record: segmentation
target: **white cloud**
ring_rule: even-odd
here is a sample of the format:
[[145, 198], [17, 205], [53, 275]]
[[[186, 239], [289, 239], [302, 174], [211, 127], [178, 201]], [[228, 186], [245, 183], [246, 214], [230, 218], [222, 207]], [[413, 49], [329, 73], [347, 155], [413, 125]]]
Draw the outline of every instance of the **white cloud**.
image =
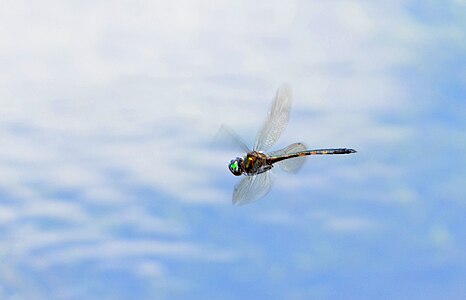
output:
[[214, 249], [192, 243], [180, 242], [168, 242], [148, 240], [128, 240], [124, 241], [118, 240], [110, 240], [86, 245], [81, 245], [62, 249], [55, 251], [50, 251], [43, 255], [33, 255], [32, 259], [35, 265], [42, 267], [48, 267], [58, 264], [74, 264], [84, 261], [103, 261], [117, 259], [127, 259], [129, 258], [149, 256], [180, 259], [203, 260], [217, 262], [228, 261], [235, 258], [234, 254], [230, 252]]
[[17, 217], [17, 212], [13, 209], [5, 205], [1, 205], [0, 208], [0, 222], [3, 223], [8, 223], [14, 221]]
[[279, 211], [268, 211], [270, 212], [265, 212], [255, 216], [255, 220], [259, 221], [260, 222], [269, 223], [277, 225], [294, 225], [297, 223], [299, 223], [295, 215], [291, 214], [287, 212]]
[[325, 229], [331, 232], [338, 233], [347, 233], [352, 234], [360, 232], [365, 232], [369, 231], [378, 230], [380, 226], [377, 222], [367, 219], [363, 217], [353, 216], [342, 216], [333, 214], [329, 212], [319, 211], [309, 213], [308, 216], [311, 220], [319, 221], [324, 228]]
[[154, 278], [159, 278], [163, 276], [165, 271], [162, 265], [158, 263], [152, 262], [141, 262], [143, 263], [139, 263], [136, 267], [136, 271], [139, 276], [144, 277]]
[[347, 218], [338, 218], [327, 221], [326, 227], [330, 230], [334, 232], [356, 232], [363, 231], [369, 229], [373, 227], [372, 223], [366, 220], [359, 218], [349, 217], [345, 217]]
[[442, 249], [451, 249], [455, 244], [455, 240], [451, 232], [445, 225], [439, 224], [434, 224], [431, 229], [430, 227], [429, 234], [429, 238], [432, 244], [436, 247]]
[[[17, 97], [10, 107], [9, 119], [39, 129], [48, 142], [22, 141], [23, 147], [11, 147], [12, 152], [36, 149], [35, 144], [42, 143], [40, 154], [53, 153], [63, 156], [63, 143], [72, 139], [76, 157], [66, 157], [67, 164], [59, 163], [56, 170], [50, 169], [50, 160], [45, 161], [48, 167], [43, 176], [61, 186], [76, 185], [86, 191], [98, 186], [106, 186], [100, 170], [90, 165], [83, 166], [83, 160], [98, 161], [100, 165], [119, 166], [130, 174], [182, 199], [214, 201], [223, 195], [209, 187], [209, 175], [195, 176], [201, 166], [190, 163], [180, 166], [176, 162], [193, 155], [191, 141], [200, 138], [222, 122], [237, 125], [236, 112], [230, 120], [226, 111], [244, 110], [249, 119], [241, 119], [248, 124], [261, 122], [277, 83], [286, 79], [296, 85], [298, 106], [311, 105], [314, 109], [321, 102], [320, 111], [333, 111], [319, 126], [327, 129], [321, 134], [331, 137], [342, 135], [331, 130], [342, 124], [353, 124], [352, 133], [364, 129], [366, 139], [383, 138], [392, 134], [366, 117], [363, 112], [373, 109], [382, 110], [400, 105], [402, 91], [385, 75], [374, 76], [374, 71], [367, 72], [360, 63], [368, 57], [360, 54], [360, 45], [374, 38], [385, 19], [376, 18], [375, 8], [355, 2], [337, 2], [330, 4], [288, 2], [248, 5], [247, 11], [239, 4], [218, 5], [207, 1], [187, 2], [183, 5], [158, 2], [142, 2], [137, 5], [123, 1], [113, 7], [111, 15], [107, 14], [105, 2], [98, 2], [94, 6], [62, 4], [46, 10], [10, 3], [25, 23], [16, 22], [19, 33], [8, 38], [19, 42], [5, 45], [8, 56], [14, 54], [21, 43], [45, 65], [34, 72], [30, 61], [14, 60], [27, 68], [17, 68], [10, 80], [15, 80], [9, 91]], [[336, 59], [350, 62], [355, 76], [337, 79], [320, 66], [310, 79], [300, 76], [300, 66], [314, 63], [319, 43], [302, 44], [313, 39], [302, 39], [308, 27], [312, 37], [333, 39], [318, 64], [329, 67]], [[263, 76], [267, 86], [248, 94], [241, 86], [231, 89], [202, 82], [202, 78], [234, 73], [243, 74], [251, 71], [254, 77]], [[291, 63], [286, 55], [255, 41], [257, 34], [266, 37], [283, 39], [290, 49], [298, 50]], [[142, 133], [154, 142], [105, 142], [109, 138], [119, 140]], [[277, 66], [289, 65], [289, 71], [281, 75], [264, 73], [271, 61]], [[219, 57], [228, 57], [228, 52], [244, 64], [227, 65], [224, 70], [217, 62]], [[40, 93], [17, 93], [21, 83], [31, 82], [42, 83], [31, 87]], [[312, 90], [303, 87], [323, 80], [327, 87], [319, 94], [313, 94], [322, 84], [314, 85]], [[337, 110], [357, 109], [360, 113], [353, 119]], [[63, 53], [64, 69], [55, 69], [57, 53]], [[217, 49], [201, 44], [216, 39]], [[214, 55], [217, 60], [204, 60], [205, 51]], [[220, 38], [215, 32], [230, 32], [229, 38]], [[161, 77], [167, 84], [150, 88]], [[177, 134], [164, 137], [167, 126]], [[194, 51], [180, 51], [180, 47], [188, 44]], [[349, 39], [337, 41], [346, 32], [352, 33]], [[180, 70], [171, 58], [184, 61]], [[206, 95], [214, 103], [213, 107], [205, 105]], [[224, 99], [233, 99], [236, 105], [229, 105]], [[119, 195], [119, 191], [110, 191], [106, 184], [107, 193]], [[128, 45], [121, 45], [122, 38], [128, 38]], [[232, 43], [241, 48], [225, 49]], [[374, 62], [385, 61], [385, 52], [382, 59], [373, 58]], [[303, 20], [312, 20], [311, 25], [302, 24]], [[37, 160], [36, 155], [27, 155], [28, 159]], [[195, 158], [202, 161], [208, 167], [208, 159]], [[301, 18], [304, 11], [310, 14], [307, 18]], [[373, 102], [374, 91], [380, 96]], [[34, 10], [34, 18], [26, 18]], [[333, 93], [338, 89], [344, 97]], [[244, 19], [236, 18], [240, 11]], [[398, 40], [388, 40], [396, 46]], [[194, 67], [201, 62], [202, 69]], [[255, 109], [251, 114], [246, 107]], [[369, 86], [364, 91], [359, 86]], [[188, 124], [190, 131], [183, 130]], [[356, 56], [359, 63], [352, 62]]]
[[253, 217], [256, 221], [281, 226], [295, 226], [302, 227], [309, 226], [316, 229], [316, 231], [321, 228], [333, 233], [343, 233], [352, 234], [377, 230], [381, 227], [379, 223], [360, 216], [346, 216], [325, 211], [317, 211], [293, 213], [281, 211], [267, 211], [269, 212], [259, 213]]
[[104, 221], [105, 225], [104, 226], [108, 228], [114, 228], [120, 226], [128, 226], [134, 228], [139, 232], [148, 233], [159, 233], [174, 236], [185, 236], [189, 231], [185, 225], [181, 224], [180, 220], [172, 220], [167, 217], [158, 217], [148, 213], [148, 212], [140, 207], [131, 206], [126, 203], [123, 208], [107, 214]]

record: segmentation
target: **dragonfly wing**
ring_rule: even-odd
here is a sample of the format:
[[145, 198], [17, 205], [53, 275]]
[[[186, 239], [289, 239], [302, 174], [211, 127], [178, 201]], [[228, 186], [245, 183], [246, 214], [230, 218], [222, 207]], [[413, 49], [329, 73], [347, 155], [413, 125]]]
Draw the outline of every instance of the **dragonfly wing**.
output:
[[264, 151], [270, 148], [278, 139], [284, 130], [288, 122], [289, 118], [289, 114], [291, 106], [292, 100], [292, 96], [291, 87], [287, 85], [282, 85], [277, 91], [276, 95], [267, 119], [264, 124], [256, 139], [254, 146], [254, 150], [259, 151]]
[[233, 194], [232, 201], [234, 205], [242, 205], [256, 201], [265, 196], [269, 192], [272, 185], [272, 181], [270, 172], [265, 172], [260, 174], [252, 176], [245, 176], [235, 187]]
[[[298, 172], [305, 162], [306, 158], [304, 157], [297, 157], [284, 160], [280, 161], [275, 164], [279, 165], [285, 172], [294, 173]], [[306, 146], [302, 143], [295, 143], [290, 145], [285, 148], [272, 152], [267, 155], [272, 156], [279, 156], [292, 153], [300, 152], [306, 150]]]
[[226, 142], [230, 143], [239, 148], [246, 153], [251, 152], [249, 148], [235, 132], [234, 130], [229, 127], [225, 125], [222, 125], [216, 135], [214, 139], [214, 143], [216, 144], [220, 144], [222, 142]]

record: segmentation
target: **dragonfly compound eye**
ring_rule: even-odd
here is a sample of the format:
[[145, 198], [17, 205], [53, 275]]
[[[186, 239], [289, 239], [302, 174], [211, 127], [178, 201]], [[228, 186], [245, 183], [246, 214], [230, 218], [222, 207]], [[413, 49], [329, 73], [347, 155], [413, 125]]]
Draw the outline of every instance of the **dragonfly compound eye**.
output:
[[239, 158], [237, 158], [233, 160], [232, 159], [229, 165], [229, 168], [233, 175], [234, 174], [236, 176], [240, 176], [242, 173], [241, 169], [239, 164], [241, 159]]

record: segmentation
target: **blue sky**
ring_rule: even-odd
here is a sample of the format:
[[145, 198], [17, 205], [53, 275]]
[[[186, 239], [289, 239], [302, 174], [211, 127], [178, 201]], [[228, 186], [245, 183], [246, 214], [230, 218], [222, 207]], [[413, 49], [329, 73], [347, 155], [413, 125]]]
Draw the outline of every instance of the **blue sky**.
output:
[[[466, 4], [465, 0], [439, 1], [215, 1], [205, 0], [165, 2], [157, 1], [6, 1], [0, 11], [0, 209], [0, 299], [466, 299], [466, 186]], [[277, 89], [283, 81], [291, 84], [294, 99], [290, 123], [275, 149], [300, 141], [312, 148], [347, 147], [359, 150], [354, 156], [311, 157], [298, 175], [274, 172], [275, 184], [268, 196], [255, 204], [237, 207], [231, 205], [231, 192], [237, 180], [227, 169], [229, 160], [241, 154], [232, 148], [214, 146], [211, 141], [222, 124], [230, 125], [251, 145]]]

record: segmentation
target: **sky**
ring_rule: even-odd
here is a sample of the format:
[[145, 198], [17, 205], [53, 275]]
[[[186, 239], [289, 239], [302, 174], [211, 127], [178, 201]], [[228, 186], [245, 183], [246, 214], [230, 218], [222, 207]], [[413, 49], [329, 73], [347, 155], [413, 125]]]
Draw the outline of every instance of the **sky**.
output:
[[[142, 0], [52, 1], [2, 0], [0, 18], [0, 299], [466, 299], [466, 32], [466, 0], [393, 1], [341, 0], [323, 1], [220, 1], [204, 0], [156, 1]], [[232, 206], [231, 195], [237, 180], [226, 168], [232, 158], [245, 154], [233, 147], [212, 142], [222, 124], [233, 128], [251, 147], [280, 84], [288, 83], [293, 91], [293, 105], [287, 129], [271, 151], [299, 141], [311, 148], [348, 147], [359, 151], [353, 155], [310, 157], [297, 175], [274, 170], [274, 187], [264, 199], [246, 206]]]

